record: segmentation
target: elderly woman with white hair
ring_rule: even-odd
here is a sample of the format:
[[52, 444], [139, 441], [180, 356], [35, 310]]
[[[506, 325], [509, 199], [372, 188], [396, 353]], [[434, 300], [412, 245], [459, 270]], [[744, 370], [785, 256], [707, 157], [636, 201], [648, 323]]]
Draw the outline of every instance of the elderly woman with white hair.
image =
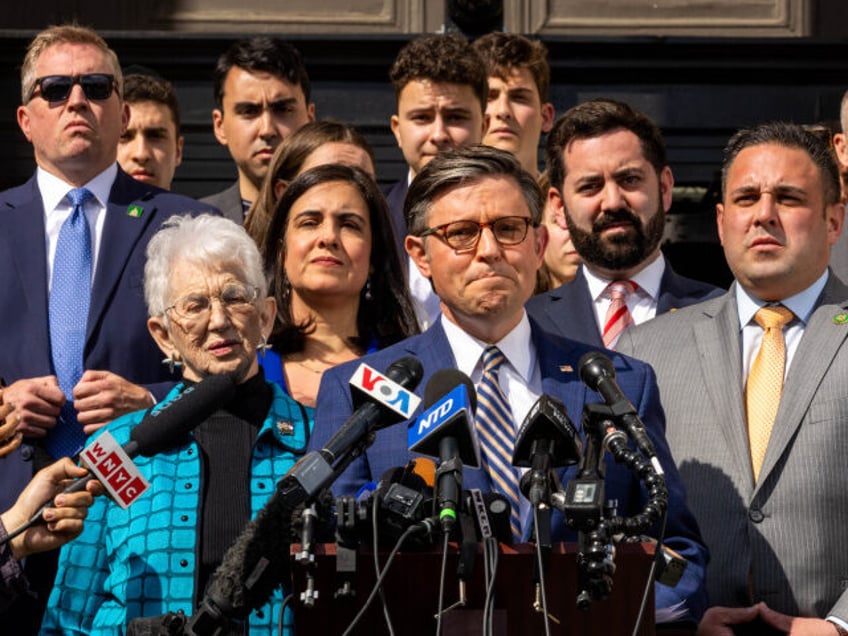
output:
[[[104, 496], [92, 506], [82, 535], [61, 551], [59, 568], [42, 627], [45, 633], [82, 634], [120, 634], [131, 619], [182, 610], [189, 616], [203, 595], [212, 573], [248, 521], [263, 507], [278, 481], [304, 451], [309, 431], [299, 406], [275, 384], [266, 382], [257, 360], [271, 331], [277, 305], [267, 294], [267, 283], [257, 248], [244, 229], [226, 218], [173, 216], [149, 242], [145, 272], [145, 294], [149, 313], [148, 328], [170, 364], [181, 366], [183, 379], [157, 408], [161, 408], [210, 375], [229, 374], [236, 380], [236, 395], [175, 446], [152, 457], [136, 459], [136, 465], [152, 487], [125, 510]], [[279, 614], [282, 610], [283, 591], [278, 587], [268, 603], [248, 616], [249, 634], [276, 635]], [[131, 430], [144, 418], [144, 410], [114, 420], [106, 428], [121, 445], [129, 440]]]

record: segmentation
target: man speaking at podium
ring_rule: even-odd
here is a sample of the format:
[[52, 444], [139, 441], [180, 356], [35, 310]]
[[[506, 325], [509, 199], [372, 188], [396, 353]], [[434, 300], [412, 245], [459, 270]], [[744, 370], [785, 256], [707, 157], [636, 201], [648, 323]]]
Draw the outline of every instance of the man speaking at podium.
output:
[[[409, 230], [404, 246], [423, 276], [429, 279], [441, 301], [441, 316], [429, 330], [362, 359], [327, 370], [320, 385], [311, 449], [320, 449], [354, 410], [347, 384], [360, 362], [382, 371], [398, 358], [411, 355], [420, 360], [425, 373], [417, 391], [420, 395], [432, 374], [446, 367], [455, 367], [469, 376], [481, 393], [492, 381], [512, 421], [492, 433], [509, 442], [500, 452], [511, 459], [516, 429], [542, 393], [561, 399], [572, 421], [579, 422], [584, 402], [600, 400], [579, 381], [578, 359], [592, 347], [545, 333], [527, 317], [523, 305], [531, 295], [547, 241], [546, 229], [539, 225], [544, 201], [535, 181], [509, 153], [478, 145], [441, 153], [424, 167], [410, 185], [404, 208]], [[684, 489], [664, 437], [665, 424], [654, 376], [649, 366], [610, 352], [621, 389], [635, 405], [655, 446], [667, 480], [670, 499], [665, 542], [689, 562], [681, 581], [674, 588], [656, 584], [657, 608], [672, 608], [673, 617], [699, 619], [706, 602], [703, 585], [707, 555], [695, 520], [686, 504]], [[355, 460], [334, 484], [335, 495], [354, 494], [360, 486], [381, 476], [388, 468], [405, 465], [413, 455], [407, 450], [407, 425], [401, 424], [381, 430], [367, 453]], [[504, 493], [503, 480], [511, 478], [484, 468], [498, 462], [496, 447], [482, 443], [482, 469], [463, 469], [464, 488], [501, 491], [512, 503], [519, 526], [513, 529], [516, 540], [527, 541], [532, 535], [532, 512], [525, 498]], [[618, 499], [619, 514], [629, 515], [640, 510], [646, 496], [628, 470], [607, 459], [607, 499]], [[566, 528], [562, 514], [556, 511], [552, 523], [553, 541], [574, 540], [575, 534]], [[490, 436], [482, 417], [479, 409], [476, 426], [481, 439]], [[563, 484], [576, 475], [576, 466], [559, 472]], [[506, 485], [517, 494], [516, 483]]]

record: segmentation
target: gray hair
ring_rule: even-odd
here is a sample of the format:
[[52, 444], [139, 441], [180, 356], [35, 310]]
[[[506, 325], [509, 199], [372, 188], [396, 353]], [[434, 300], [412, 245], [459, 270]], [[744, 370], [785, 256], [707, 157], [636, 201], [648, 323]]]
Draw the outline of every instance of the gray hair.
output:
[[817, 167], [821, 176], [823, 197], [825, 204], [833, 204], [839, 201], [841, 188], [839, 174], [833, 153], [830, 147], [830, 135], [817, 133], [797, 124], [786, 122], [767, 122], [748, 129], [739, 130], [730, 139], [724, 150], [724, 160], [721, 173], [722, 199], [726, 196], [727, 177], [731, 166], [741, 151], [749, 147], [770, 144], [803, 150]]
[[511, 153], [483, 145], [471, 145], [441, 152], [428, 163], [416, 176], [410, 185], [404, 204], [404, 212], [410, 235], [420, 235], [427, 227], [427, 219], [434, 200], [451, 188], [473, 184], [487, 177], [509, 177], [516, 181], [529, 208], [532, 221], [536, 224], [541, 222], [544, 203], [542, 193], [534, 177], [524, 170], [516, 158]]
[[242, 226], [227, 218], [203, 214], [195, 217], [188, 215], [174, 215], [167, 220], [149, 242], [146, 251], [147, 259], [144, 271], [144, 290], [149, 316], [162, 316], [170, 302], [170, 276], [176, 263], [188, 261], [211, 268], [227, 264], [235, 264], [242, 269], [246, 283], [259, 289], [261, 298], [267, 295], [268, 285], [258, 248]]

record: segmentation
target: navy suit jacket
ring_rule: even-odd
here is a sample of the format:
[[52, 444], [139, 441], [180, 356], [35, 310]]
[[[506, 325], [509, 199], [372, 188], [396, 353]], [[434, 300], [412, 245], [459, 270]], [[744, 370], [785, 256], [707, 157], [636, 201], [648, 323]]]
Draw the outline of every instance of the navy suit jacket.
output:
[[[527, 312], [545, 330], [553, 334], [594, 345], [603, 348], [603, 342], [593, 307], [593, 303], [584, 271], [584, 267], [581, 265], [574, 280], [548, 292], [534, 296], [526, 303]], [[657, 303], [657, 315], [722, 295], [726, 291], [710, 284], [681, 276], [673, 271], [670, 265], [667, 261], [660, 284], [659, 297]]]
[[407, 233], [407, 226], [403, 211], [406, 194], [408, 190], [408, 177], [405, 175], [401, 180], [396, 182], [383, 191], [388, 205], [398, 252], [405, 267], [407, 266], [406, 250], [404, 244]]
[[[704, 570], [708, 557], [696, 522], [687, 505], [683, 483], [671, 457], [665, 437], [665, 423], [654, 374], [648, 365], [612, 352], [606, 352], [614, 362], [619, 385], [636, 407], [656, 448], [658, 457], [665, 471], [670, 500], [666, 532], [667, 543], [690, 562], [683, 579], [675, 589], [657, 585], [657, 605], [665, 608], [685, 599], [695, 618], [699, 618], [705, 607]], [[439, 369], [457, 366], [440, 320], [424, 333], [407, 339], [378, 352], [328, 370], [323, 376], [318, 396], [314, 428], [309, 446], [311, 450], [320, 450], [353, 411], [348, 381], [361, 361], [382, 372], [398, 359], [410, 355], [421, 361], [424, 375], [415, 392], [421, 397], [431, 375]], [[596, 348], [546, 334], [531, 320], [532, 333], [541, 372], [543, 392], [562, 400], [571, 420], [584, 435], [580, 423], [584, 402], [601, 402], [600, 396], [587, 388], [579, 379], [577, 362], [583, 354]], [[353, 494], [365, 483], [378, 480], [387, 469], [404, 465], [416, 455], [407, 450], [407, 424], [415, 421], [421, 410], [420, 406], [410, 421], [380, 430], [374, 443], [363, 456], [355, 460], [333, 485], [334, 495]], [[618, 499], [619, 513], [626, 516], [640, 511], [647, 495], [628, 470], [607, 457], [606, 499]], [[463, 488], [492, 491], [491, 483], [485, 470], [467, 468], [463, 469]], [[575, 540], [576, 534], [566, 527], [562, 513], [555, 510], [552, 521], [552, 533], [554, 541]], [[577, 466], [559, 470], [562, 485], [577, 474]], [[528, 529], [523, 538], [529, 540], [530, 534]]]
[[[119, 169], [110, 194], [91, 297], [84, 357], [84, 368], [111, 371], [135, 383], [145, 385], [159, 399], [165, 395], [175, 381], [161, 361], [163, 356], [146, 327], [147, 313], [143, 290], [143, 272], [147, 242], [162, 223], [173, 214], [204, 211], [219, 214], [217, 210], [184, 196], [171, 193], [137, 181]], [[24, 184], [0, 193], [0, 351], [0, 375], [7, 384], [22, 379], [53, 374], [49, 334], [47, 264], [43, 203], [34, 177]], [[31, 448], [26, 444], [0, 462], [0, 509], [6, 510], [32, 475]], [[139, 206], [142, 211], [138, 218], [128, 215], [129, 206]]]

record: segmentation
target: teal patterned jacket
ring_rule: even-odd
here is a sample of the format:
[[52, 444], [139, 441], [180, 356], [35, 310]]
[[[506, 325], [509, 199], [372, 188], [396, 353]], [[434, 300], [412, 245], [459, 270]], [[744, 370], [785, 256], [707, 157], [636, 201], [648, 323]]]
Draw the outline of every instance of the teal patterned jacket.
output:
[[[155, 616], [180, 610], [191, 616], [202, 591], [195, 590], [195, 573], [198, 562], [199, 495], [202, 476], [197, 444], [193, 439], [181, 447], [148, 458], [138, 457], [135, 462], [152, 486], [125, 511], [106, 497], [98, 497], [88, 514], [83, 533], [61, 549], [57, 575], [42, 625], [41, 634], [117, 635], [125, 633], [128, 622], [134, 618]], [[255, 516], [273, 492], [277, 482], [304, 452], [312, 420], [304, 421], [305, 411], [275, 383], [270, 383], [274, 392], [271, 408], [254, 443], [250, 482], [251, 516]], [[275, 636], [283, 598], [289, 587], [287, 581], [284, 589], [278, 586], [268, 604], [249, 615], [249, 633], [253, 636]], [[128, 442], [131, 429], [141, 421], [146, 412], [140, 411], [115, 420], [106, 427], [121, 445]], [[180, 383], [161, 404], [171, 401], [184, 387]], [[292, 616], [287, 607], [286, 633], [292, 633]]]

